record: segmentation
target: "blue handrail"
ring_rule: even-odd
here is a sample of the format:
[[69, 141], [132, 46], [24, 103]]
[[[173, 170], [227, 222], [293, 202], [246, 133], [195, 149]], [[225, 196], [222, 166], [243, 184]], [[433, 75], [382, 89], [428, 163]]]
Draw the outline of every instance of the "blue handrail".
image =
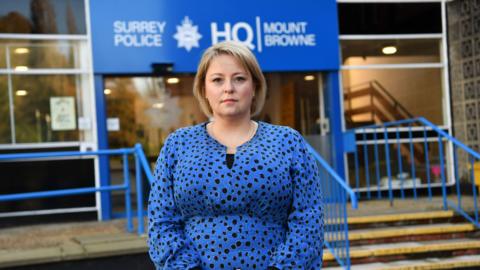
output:
[[348, 237], [348, 224], [347, 201], [347, 194], [350, 199], [351, 205], [353, 209], [357, 209], [358, 205], [356, 193], [348, 185], [345, 180], [340, 177], [334, 170], [317, 152], [312, 146], [306, 143], [308, 150], [319, 164], [318, 168], [320, 172], [320, 179], [324, 204], [324, 243], [334, 257], [338, 264], [346, 269], [350, 269], [350, 253], [349, 249], [350, 245]]
[[142, 148], [140, 144], [136, 144], [134, 148], [127, 148], [111, 150], [103, 150], [82, 152], [76, 151], [47, 152], [37, 153], [1, 154], [0, 161], [7, 161], [31, 159], [33, 160], [41, 158], [86, 156], [119, 155], [123, 157], [123, 165], [124, 183], [121, 185], [112, 185], [97, 187], [88, 187], [64, 189], [45, 191], [29, 192], [12, 194], [0, 195], [0, 202], [31, 199], [36, 198], [43, 198], [65, 196], [101, 192], [108, 192], [116, 190], [125, 190], [125, 207], [127, 222], [127, 231], [133, 232], [133, 223], [131, 201], [131, 191], [128, 156], [134, 154], [136, 167], [136, 180], [138, 224], [138, 234], [144, 234], [143, 201], [142, 174], [143, 172], [151, 183], [153, 176]]
[[[131, 193], [128, 156], [134, 154], [136, 171], [135, 175], [137, 202], [138, 234], [144, 234], [143, 188], [142, 177], [144, 174], [151, 185], [154, 179], [151, 168], [142, 148], [141, 144], [137, 144], [132, 148], [128, 148], [112, 150], [103, 150], [84, 152], [69, 151], [59, 152], [36, 153], [6, 154], [0, 155], [0, 160], [35, 159], [49, 157], [63, 157], [80, 156], [121, 155], [123, 159], [124, 184], [107, 186], [65, 189], [49, 191], [31, 192], [14, 194], [0, 195], [0, 201], [24, 200], [35, 198], [42, 198], [58, 196], [65, 196], [88, 193], [105, 192], [116, 190], [125, 190], [125, 202], [127, 221], [127, 230], [133, 233], [133, 221], [130, 195]], [[308, 149], [312, 154], [320, 166], [319, 167], [323, 176], [322, 185], [323, 194], [326, 208], [324, 214], [326, 224], [325, 235], [325, 244], [329, 249], [339, 264], [347, 269], [350, 268], [347, 214], [346, 208], [347, 200], [347, 195], [350, 199], [351, 203], [353, 209], [357, 209], [358, 205], [356, 194], [348, 185], [320, 155], [316, 152], [314, 148], [307, 144]]]
[[[356, 152], [363, 151], [365, 161], [370, 155], [371, 150], [368, 146], [379, 147], [375, 135], [383, 133], [383, 146], [385, 150], [385, 163], [375, 157], [375, 164], [384, 164], [384, 170], [388, 174], [384, 178], [383, 189], [388, 191], [389, 200], [393, 204], [394, 187], [392, 187], [394, 167], [396, 163], [397, 179], [400, 184], [394, 189], [399, 189], [402, 199], [405, 198], [405, 178], [408, 174], [402, 169], [408, 169], [412, 182], [411, 188], [413, 199], [417, 199], [417, 189], [426, 188], [428, 192], [428, 198], [432, 200], [432, 189], [433, 181], [432, 176], [436, 176], [440, 183], [436, 184], [441, 190], [443, 209], [451, 208], [475, 225], [480, 228], [478, 213], [477, 189], [480, 184], [480, 175], [475, 176], [476, 166], [480, 164], [480, 154], [423, 117], [418, 117], [362, 127], [353, 130], [361, 139], [357, 141], [357, 151], [353, 152], [355, 159], [355, 180], [357, 184], [356, 193], [360, 194], [361, 190], [371, 190], [368, 182], [370, 166], [365, 167], [365, 181], [367, 185], [359, 189], [360, 175], [359, 165], [361, 156]], [[448, 175], [447, 165], [452, 162], [447, 157], [453, 158], [454, 171]], [[390, 155], [390, 147], [397, 147], [396, 161]], [[406, 128], [401, 143], [399, 132], [400, 127]], [[373, 133], [376, 140], [367, 139], [366, 133]], [[473, 205], [467, 205], [466, 198], [470, 196], [473, 200]], [[410, 166], [403, 166], [403, 159], [408, 160]], [[418, 183], [422, 181], [422, 176], [425, 181], [419, 188]], [[456, 195], [453, 202], [448, 195]], [[394, 135], [395, 139], [391, 139], [390, 132]], [[450, 142], [452, 148], [446, 148]], [[414, 135], [413, 127], [417, 128]], [[438, 163], [432, 164], [436, 159]], [[392, 132], [387, 128], [393, 128]]]

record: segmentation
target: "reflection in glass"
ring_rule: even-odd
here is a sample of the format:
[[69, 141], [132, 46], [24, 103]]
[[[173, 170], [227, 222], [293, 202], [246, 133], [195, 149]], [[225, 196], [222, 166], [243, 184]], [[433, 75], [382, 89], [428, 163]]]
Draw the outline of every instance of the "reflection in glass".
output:
[[[76, 126], [67, 125], [62, 128], [53, 129], [52, 125], [62, 126], [62, 122], [71, 122], [73, 116], [75, 122], [78, 115], [76, 105], [80, 102], [77, 98], [77, 76], [71, 75], [18, 75], [12, 77], [12, 82], [14, 101], [14, 111], [16, 138], [17, 143], [47, 142], [62, 141], [79, 141], [79, 133]], [[69, 97], [74, 99], [73, 105], [67, 102], [63, 107], [52, 103], [56, 97]], [[54, 112], [57, 117], [51, 117]], [[75, 114], [70, 113], [71, 109]]]
[[6, 53], [6, 46], [2, 44], [0, 44], [0, 69], [5, 69], [7, 68]]
[[341, 40], [342, 65], [360, 65], [383, 64], [417, 63], [438, 63], [441, 61], [440, 56], [440, 39], [417, 39], [413, 40], [409, 39], [404, 39], [398, 40], [390, 39], [388, 40]]
[[[28, 69], [41, 68], [79, 68], [79, 59], [77, 59], [79, 43], [75, 41], [42, 41], [33, 40], [29, 41], [4, 41], [0, 43], [4, 50], [8, 50], [10, 61], [10, 68], [14, 69], [18, 67], [27, 67]], [[5, 56], [0, 56], [1, 60]]]
[[0, 7], [0, 33], [8, 33], [29, 34], [33, 33], [42, 34], [86, 34], [85, 19], [85, 9], [84, 0], [2, 0]]
[[160, 149], [168, 135], [173, 131], [179, 128], [196, 124], [208, 120], [201, 111], [192, 93], [193, 83], [193, 76], [178, 76], [178, 82], [174, 84], [166, 84], [166, 78], [160, 77], [150, 77], [106, 78], [104, 92], [107, 103], [107, 114], [109, 118], [119, 118], [120, 128], [117, 132], [113, 130], [109, 132], [109, 147], [113, 148], [126, 147], [132, 147], [136, 142], [141, 142], [148, 157], [157, 158]]
[[9, 100], [7, 80], [7, 76], [0, 76], [0, 144], [11, 143], [11, 138], [10, 119]]
[[345, 120], [348, 128], [361, 126], [422, 116], [437, 125], [443, 125], [442, 86], [442, 69], [430, 68], [432, 69], [394, 69], [342, 70], [342, 80], [344, 91], [344, 98]]
[[289, 126], [299, 131], [304, 135], [312, 135], [320, 133], [319, 116], [320, 118], [319, 89], [319, 83], [317, 75], [301, 73], [267, 73], [266, 77], [268, 89], [267, 90], [267, 96], [263, 111], [259, 115], [258, 119], [271, 123]]

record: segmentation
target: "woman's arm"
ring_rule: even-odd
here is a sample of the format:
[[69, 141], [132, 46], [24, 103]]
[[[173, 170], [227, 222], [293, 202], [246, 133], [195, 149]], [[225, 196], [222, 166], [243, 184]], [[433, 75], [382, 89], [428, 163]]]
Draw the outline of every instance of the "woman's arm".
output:
[[149, 225], [148, 226], [148, 236], [149, 252], [151, 259], [155, 265], [156, 269], [173, 270], [198, 269], [200, 264], [200, 260], [196, 251], [189, 240], [185, 238], [183, 218], [175, 204], [173, 192], [173, 184], [172, 169], [175, 163], [175, 135], [170, 135], [167, 139], [157, 161], [154, 174], [154, 182], [152, 183], [148, 206]]
[[287, 223], [288, 227], [286, 239], [276, 250], [271, 260], [270, 265], [279, 269], [301, 269], [308, 270], [321, 268], [323, 248], [323, 208], [319, 174], [316, 162], [308, 151], [303, 138], [298, 132], [294, 131], [293, 138], [289, 138], [291, 143], [287, 146], [289, 151], [292, 152], [292, 163], [291, 174], [293, 186], [293, 200]]

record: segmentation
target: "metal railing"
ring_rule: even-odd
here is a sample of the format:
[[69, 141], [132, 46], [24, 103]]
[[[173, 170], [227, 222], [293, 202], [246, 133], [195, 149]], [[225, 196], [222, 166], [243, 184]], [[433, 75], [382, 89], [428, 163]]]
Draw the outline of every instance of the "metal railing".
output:
[[350, 269], [351, 262], [350, 261], [349, 249], [350, 245], [348, 235], [348, 226], [347, 203], [349, 197], [352, 209], [357, 209], [357, 198], [355, 193], [348, 185], [345, 180], [340, 177], [334, 170], [317, 152], [313, 147], [307, 144], [308, 149], [315, 159], [317, 161], [321, 183], [323, 201], [324, 205], [324, 243], [339, 265], [346, 269]]
[[387, 198], [393, 205], [395, 197], [405, 198], [409, 195], [416, 200], [422, 193], [431, 201], [435, 192], [441, 194], [441, 201], [443, 210], [452, 209], [475, 225], [480, 228], [478, 212], [478, 185], [480, 185], [480, 154], [475, 151], [423, 117], [397, 121], [357, 128], [353, 130], [356, 135], [356, 151], [349, 157], [354, 166], [354, 173], [350, 178], [354, 177], [356, 194], [367, 199], [378, 199]]
[[[0, 202], [5, 201], [10, 201], [63, 196], [119, 190], [125, 190], [125, 204], [127, 224], [127, 231], [133, 232], [133, 211], [131, 205], [131, 191], [129, 167], [129, 155], [133, 155], [135, 159], [135, 177], [137, 201], [138, 234], [143, 234], [144, 230], [143, 183], [143, 173], [151, 185], [154, 180], [151, 169], [140, 144], [136, 144], [134, 148], [129, 148], [114, 150], [102, 150], [86, 152], [78, 152], [74, 151], [62, 152], [33, 153], [13, 154], [4, 154], [0, 155], [0, 161], [10, 161], [22, 159], [34, 159], [50, 157], [67, 157], [104, 156], [121, 155], [123, 158], [123, 169], [124, 181], [122, 185], [113, 185], [98, 187], [88, 187], [34, 192], [0, 195]], [[325, 245], [335, 258], [339, 265], [346, 269], [350, 269], [350, 265], [347, 212], [346, 208], [348, 196], [353, 209], [357, 209], [357, 201], [356, 194], [345, 182], [315, 150], [314, 148], [307, 144], [309, 150], [319, 164], [320, 176], [321, 180], [324, 204], [324, 233]]]
[[146, 174], [147, 178], [151, 181], [153, 178], [151, 171], [141, 145], [137, 143], [134, 148], [128, 148], [112, 150], [103, 150], [83, 152], [75, 151], [51, 152], [36, 153], [0, 154], [0, 161], [29, 160], [33, 160], [43, 158], [68, 157], [110, 156], [117, 155], [122, 156], [123, 166], [123, 172], [124, 182], [120, 185], [112, 185], [97, 187], [88, 187], [41, 191], [0, 195], [0, 202], [24, 200], [38, 198], [44, 198], [65, 196], [101, 192], [109, 192], [117, 190], [125, 190], [125, 209], [127, 222], [126, 226], [128, 232], [133, 232], [134, 228], [133, 223], [133, 211], [131, 205], [131, 195], [132, 191], [130, 182], [129, 163], [129, 155], [133, 155], [135, 159], [136, 191], [137, 199], [138, 234], [144, 234], [142, 178], [142, 173]]
[[[344, 99], [347, 105], [345, 113], [352, 123], [354, 115], [362, 115], [369, 114], [370, 118], [369, 121], [375, 123], [393, 121], [403, 119], [408, 119], [414, 117], [385, 87], [376, 80], [365, 82], [346, 88], [345, 89]], [[364, 99], [368, 97], [368, 101], [363, 101], [363, 106], [356, 108], [352, 108], [353, 99]]]

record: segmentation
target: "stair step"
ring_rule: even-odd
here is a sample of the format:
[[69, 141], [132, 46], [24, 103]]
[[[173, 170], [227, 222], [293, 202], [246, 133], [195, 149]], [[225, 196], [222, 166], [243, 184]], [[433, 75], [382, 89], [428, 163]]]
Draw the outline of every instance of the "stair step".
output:
[[370, 216], [348, 217], [348, 225], [359, 224], [381, 223], [390, 222], [413, 221], [416, 220], [440, 219], [443, 218], [451, 218], [455, 215], [453, 211], [449, 210], [450, 211], [432, 211], [426, 212], [406, 213], [378, 215]]
[[349, 237], [348, 237], [350, 241], [370, 239], [376, 239], [407, 236], [434, 234], [456, 233], [463, 232], [470, 232], [475, 230], [474, 224], [468, 223], [455, 224], [447, 223], [443, 223], [441, 224], [413, 225], [409, 226], [393, 227], [387, 228], [365, 229], [353, 230], [349, 232]]
[[[450, 258], [428, 258], [421, 260], [411, 260], [399, 261], [384, 263], [374, 263], [366, 264], [352, 265], [350, 269], [353, 270], [422, 270], [445, 269], [463, 268], [472, 267], [480, 267], [480, 255], [469, 255], [467, 256], [462, 256]], [[328, 267], [321, 269], [328, 270], [340, 270], [344, 268], [339, 267]]]
[[[358, 246], [350, 248], [350, 258], [354, 259], [357, 258], [361, 258], [381, 256], [401, 255], [432, 252], [449, 251], [472, 249], [480, 249], [480, 240], [464, 239], [454, 239], [452, 240], [443, 240], [420, 242], [408, 242], [396, 243], [382, 244]], [[335, 260], [333, 256], [328, 250], [324, 250], [324, 254], [323, 257], [324, 261], [328, 261]]]

